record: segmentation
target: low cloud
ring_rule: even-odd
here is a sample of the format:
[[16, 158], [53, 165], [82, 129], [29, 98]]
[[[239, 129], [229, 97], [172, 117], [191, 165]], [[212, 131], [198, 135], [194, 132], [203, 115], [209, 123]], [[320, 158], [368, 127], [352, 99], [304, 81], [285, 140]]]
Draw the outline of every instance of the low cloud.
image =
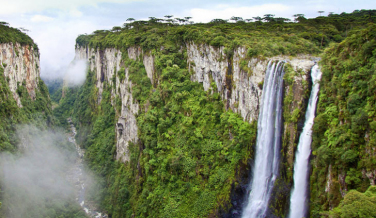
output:
[[68, 142], [63, 132], [43, 131], [33, 126], [27, 125], [18, 127], [17, 133], [20, 142], [18, 146], [19, 150], [17, 154], [2, 153], [0, 156], [0, 177], [2, 196], [2, 209], [6, 217], [36, 217], [57, 216], [60, 210], [67, 210], [73, 213], [83, 213], [75, 199], [74, 185], [68, 181], [68, 173], [77, 159], [77, 154], [74, 145]]
[[64, 81], [65, 85], [69, 86], [69, 87], [81, 85], [85, 81], [86, 77], [87, 65], [87, 61], [85, 60], [76, 60], [76, 59], [72, 61], [67, 70], [64, 77]]
[[84, 6], [95, 6], [99, 3], [122, 3], [131, 2], [134, 0], [66, 0], [62, 1], [40, 0], [32, 0], [34, 1], [26, 0], [14, 0], [10, 1], [5, 1], [1, 3], [0, 14], [26, 13], [36, 12], [40, 12], [46, 10], [75, 10], [79, 7]]
[[54, 18], [42, 15], [36, 15], [32, 17], [31, 20], [33, 22], [48, 22], [54, 20]]

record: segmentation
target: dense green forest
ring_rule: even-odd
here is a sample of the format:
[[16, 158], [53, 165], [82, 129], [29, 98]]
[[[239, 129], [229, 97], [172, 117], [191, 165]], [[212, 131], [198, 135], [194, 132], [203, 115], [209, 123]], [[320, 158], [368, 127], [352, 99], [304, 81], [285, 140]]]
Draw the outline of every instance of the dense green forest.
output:
[[33, 47], [36, 52], [38, 49], [38, 47], [31, 37], [30, 38], [27, 34], [23, 33], [28, 31], [28, 30], [21, 28], [20, 29], [16, 28], [10, 27], [8, 23], [3, 21], [0, 21], [0, 43], [14, 43], [12, 44], [18, 43], [22, 45], [28, 45]]
[[247, 22], [241, 19], [235, 23], [219, 19], [215, 19], [208, 23], [201, 23], [185, 25], [180, 25], [177, 23], [173, 23], [171, 19], [164, 22], [164, 20], [151, 17], [148, 21], [131, 21], [122, 27], [115, 27], [111, 30], [98, 30], [91, 34], [87, 35], [80, 35], [76, 41], [78, 45], [83, 46], [87, 45], [94, 48], [101, 48], [112, 47], [120, 49], [129, 47], [135, 45], [141, 46], [144, 50], [151, 50], [162, 46], [171, 51], [192, 41], [196, 43], [203, 43], [214, 46], [225, 46], [227, 49], [227, 55], [231, 55], [231, 53], [235, 47], [242, 46], [248, 48], [248, 56], [253, 57], [283, 55], [292, 55], [308, 53], [311, 54], [318, 54], [322, 52], [322, 48], [327, 46], [332, 42], [340, 42], [353, 31], [364, 28], [369, 23], [376, 22], [376, 10], [362, 10], [351, 13], [331, 14], [328, 17], [322, 16], [312, 19], [306, 19], [303, 14], [296, 14], [296, 22], [286, 22], [286, 19], [274, 18], [272, 14], [267, 14], [264, 18], [256, 17], [254, 22]]
[[48, 89], [43, 80], [39, 79], [38, 89], [36, 91], [36, 99], [32, 100], [26, 88], [26, 84], [20, 84], [18, 87], [17, 92], [21, 99], [22, 108], [18, 107], [8, 86], [7, 79], [4, 74], [4, 70], [3, 66], [0, 66], [0, 116], [0, 151], [9, 151], [16, 152], [17, 138], [15, 134], [16, 125], [22, 123], [33, 123], [38, 126], [43, 127], [52, 126], [54, 121]]
[[[311, 202], [312, 216], [316, 217], [319, 212], [338, 205], [342, 198], [340, 190], [344, 192], [353, 189], [362, 192], [366, 191], [370, 184], [374, 182], [374, 178], [367, 178], [366, 173], [375, 170], [376, 162], [374, 150], [376, 139], [376, 106], [376, 28], [375, 24], [369, 24], [366, 29], [360, 30], [348, 37], [342, 42], [331, 46], [323, 52], [321, 64], [323, 73], [317, 113], [314, 126], [312, 147], [314, 160], [312, 163], [314, 167], [311, 177]], [[333, 185], [329, 193], [323, 195], [326, 186], [325, 180], [329, 167], [334, 176]], [[376, 207], [375, 201], [371, 201], [373, 204], [357, 205], [356, 210], [362, 206], [367, 207], [367, 211], [375, 211]], [[367, 215], [359, 215], [359, 217], [370, 217]]]
[[[117, 88], [106, 82], [101, 103], [97, 104], [97, 88], [94, 74], [90, 70], [83, 87], [67, 89], [54, 113], [61, 120], [72, 115], [79, 128], [78, 138], [88, 153], [86, 159], [90, 167], [103, 178], [101, 195], [96, 197], [101, 203], [101, 207], [113, 217], [133, 216], [140, 217], [194, 217], [217, 216], [230, 209], [233, 186], [239, 183], [241, 171], [248, 171], [252, 159], [256, 133], [256, 123], [246, 123], [235, 113], [226, 110], [214, 86], [206, 93], [200, 84], [191, 81], [186, 60], [186, 45], [192, 42], [225, 48], [226, 59], [232, 57], [234, 49], [240, 46], [247, 48], [247, 58], [261, 58], [282, 55], [314, 54], [322, 57], [323, 78], [317, 117], [314, 128], [312, 173], [311, 182], [311, 215], [315, 217], [325, 215], [329, 209], [340, 205], [332, 215], [341, 216], [350, 207], [349, 202], [340, 195], [338, 182], [334, 181], [332, 191], [326, 194], [324, 185], [330, 163], [333, 171], [346, 172], [345, 190], [355, 189], [364, 193], [369, 186], [369, 180], [362, 175], [362, 169], [372, 169], [373, 157], [364, 147], [372, 148], [373, 97], [374, 59], [374, 22], [376, 18], [376, 10], [363, 10], [350, 13], [332, 14], [307, 20], [303, 15], [296, 15], [295, 23], [268, 15], [263, 18], [257, 17], [254, 21], [239, 19], [234, 22], [217, 19], [205, 24], [182, 21], [184, 25], [175, 23], [171, 20], [152, 18], [148, 21], [135, 21], [131, 19], [121, 27], [115, 27], [111, 30], [100, 30], [88, 35], [80, 35], [76, 41], [78, 46], [88, 47], [97, 49], [116, 48], [123, 52], [122, 64], [129, 69], [133, 97], [143, 109], [137, 116], [139, 144], [130, 144], [130, 161], [124, 164], [114, 161], [116, 151], [114, 127], [120, 112], [119, 98], [111, 99], [111, 91]], [[156, 76], [153, 87], [147, 75], [141, 59], [131, 60], [125, 51], [132, 46], [139, 46], [145, 51], [150, 51], [155, 57]], [[125, 76], [120, 70], [116, 76], [122, 80]], [[373, 195], [364, 194], [372, 204]], [[112, 99], [116, 102], [115, 109], [111, 104]], [[277, 212], [283, 216], [287, 211]], [[359, 196], [354, 190], [351, 195]], [[294, 117], [294, 122], [300, 117]]]
[[[207, 216], [218, 202], [224, 205], [229, 201], [231, 186], [237, 177], [236, 170], [242, 162], [247, 162], [256, 134], [256, 123], [250, 124], [245, 122], [236, 114], [230, 111], [226, 112], [223, 104], [218, 93], [212, 94], [204, 91], [202, 85], [190, 80], [189, 73], [185, 68], [186, 61], [181, 60], [182, 69], [178, 65], [170, 66], [166, 63], [167, 67], [162, 71], [162, 81], [159, 87], [151, 93], [151, 83], [141, 62], [129, 60], [126, 66], [130, 66], [131, 78], [136, 84], [142, 84], [133, 87], [133, 95], [138, 102], [150, 104], [147, 112], [138, 114], [137, 120], [140, 131], [140, 144], [130, 144], [131, 159], [128, 164], [114, 163], [115, 145], [114, 118], [119, 111], [111, 106], [111, 95], [109, 91], [104, 91], [100, 105], [96, 105], [97, 91], [94, 84], [95, 80], [93, 72], [89, 71], [85, 84], [77, 90], [71, 89], [67, 90], [66, 95], [71, 97], [62, 98], [60, 106], [53, 111], [59, 117], [64, 110], [59, 109], [70, 108], [73, 116], [80, 124], [81, 137], [89, 129], [89, 134], [86, 139], [79, 139], [87, 150], [86, 158], [90, 167], [108, 181], [107, 187], [103, 192], [102, 207], [114, 217], [130, 216], [134, 213], [138, 217], [154, 216], [159, 217], [194, 216]], [[168, 61], [175, 57], [171, 56], [163, 61]], [[107, 90], [111, 88], [105, 82]], [[136, 167], [139, 163], [143, 168]], [[72, 98], [74, 102], [71, 109]]]
[[[62, 81], [47, 81], [48, 87], [40, 79], [35, 100], [30, 99], [24, 83], [19, 85], [17, 92], [21, 97], [23, 108], [18, 107], [7, 84], [7, 79], [4, 75], [4, 66], [0, 66], [0, 151], [17, 153], [17, 143], [16, 128], [18, 124], [32, 123], [41, 129], [60, 127], [68, 128], [67, 118], [71, 116], [78, 130], [77, 141], [86, 152], [84, 159], [88, 167], [96, 174], [95, 191], [87, 193], [87, 201], [96, 202], [98, 208], [112, 217], [215, 217], [226, 216], [234, 206], [232, 200], [234, 191], [249, 173], [253, 159], [257, 132], [257, 121], [245, 122], [241, 116], [226, 107], [214, 82], [206, 92], [201, 83], [191, 81], [192, 71], [188, 68], [186, 47], [191, 43], [208, 45], [218, 48], [223, 47], [225, 54], [222, 58], [230, 61], [236, 48], [245, 47], [248, 56], [240, 63], [243, 71], [248, 71], [246, 62], [252, 58], [263, 60], [267, 57], [282, 55], [292, 57], [303, 54], [321, 56], [320, 66], [323, 73], [320, 93], [313, 133], [310, 187], [310, 217], [372, 217], [376, 208], [375, 188], [366, 174], [375, 169], [376, 117], [376, 64], [376, 10], [358, 10], [351, 13], [334, 14], [308, 19], [297, 13], [293, 22], [270, 14], [252, 19], [233, 17], [231, 21], [215, 19], [208, 23], [190, 23], [189, 18], [164, 20], [152, 17], [147, 21], [137, 21], [131, 18], [123, 26], [78, 36], [76, 40], [76, 46], [98, 49], [116, 48], [122, 52], [121, 70], [115, 73], [111, 83], [103, 79], [103, 90], [99, 101], [96, 74], [90, 68], [87, 72], [86, 81], [81, 87], [63, 87]], [[132, 86], [131, 90], [134, 102], [139, 104], [140, 110], [136, 116], [138, 129], [138, 141], [129, 145], [130, 160], [125, 163], [116, 161], [116, 124], [121, 112], [122, 102], [115, 90], [119, 89], [115, 80], [124, 81], [126, 67]], [[0, 22], [0, 43], [16, 42], [36, 48], [36, 44], [23, 32]], [[48, 202], [53, 209], [41, 214], [46, 217], [83, 217], [82, 211], [74, 203]], [[153, 55], [155, 70], [152, 81], [148, 78], [142, 58], [130, 59], [126, 50], [134, 45]], [[289, 105], [292, 101], [292, 88], [284, 100], [284, 121], [296, 127], [305, 107], [299, 102], [300, 108], [288, 115]], [[275, 214], [282, 216], [287, 215], [285, 198], [276, 202]], [[293, 86], [292, 77], [298, 74], [286, 64], [285, 86]], [[283, 175], [288, 183], [292, 176], [291, 169]], [[4, 195], [1, 194], [3, 205], [2, 212], [6, 217]], [[329, 189], [327, 183], [328, 173], [332, 179]], [[308, 84], [303, 83], [308, 95]], [[233, 80], [230, 74], [226, 81]], [[57, 146], [66, 146], [63, 142]]]

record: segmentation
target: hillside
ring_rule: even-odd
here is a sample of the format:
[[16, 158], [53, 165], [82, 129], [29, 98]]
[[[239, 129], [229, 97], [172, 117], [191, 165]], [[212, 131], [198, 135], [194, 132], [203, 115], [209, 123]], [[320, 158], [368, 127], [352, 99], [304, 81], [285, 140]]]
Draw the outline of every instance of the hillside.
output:
[[[336, 62], [336, 55], [344, 55], [336, 46], [347, 51], [353, 50], [348, 42], [373, 27], [366, 25], [375, 19], [374, 11], [361, 11], [348, 14], [333, 15], [312, 19], [298, 17], [296, 24], [275, 19], [265, 22], [244, 22], [231, 23], [217, 19], [207, 24], [178, 25], [154, 20], [129, 22], [122, 27], [114, 27], [111, 31], [99, 30], [89, 35], [80, 35], [76, 42], [76, 59], [85, 59], [90, 63], [86, 83], [80, 88], [66, 88], [64, 92], [68, 96], [60, 100], [60, 105], [53, 113], [62, 120], [70, 114], [79, 128], [78, 138], [89, 152], [86, 159], [93, 170], [103, 178], [101, 196], [97, 196], [102, 208], [114, 217], [130, 216], [143, 217], [176, 217], [239, 216], [248, 188], [254, 158], [258, 116], [264, 76], [270, 62], [285, 61], [282, 144], [279, 163], [279, 175], [275, 183], [268, 214], [280, 217], [286, 216], [288, 212], [290, 191], [293, 185], [292, 176], [295, 150], [304, 120], [304, 115], [312, 82], [309, 75], [311, 67], [322, 57], [319, 64], [323, 71], [322, 91], [314, 128], [311, 186], [311, 215], [315, 217], [337, 206], [345, 195], [344, 188], [333, 181], [339, 173], [333, 165], [346, 166], [341, 163], [328, 163], [337, 160], [322, 150], [326, 145], [316, 140], [325, 140], [327, 125], [321, 122], [323, 111], [330, 107], [323, 103], [332, 87], [328, 87], [334, 63], [343, 67], [344, 63]], [[347, 180], [346, 191], [353, 189], [364, 191], [372, 184], [361, 175], [370, 175], [365, 165], [357, 165], [367, 159], [357, 155], [350, 161], [358, 168], [345, 167], [343, 172], [350, 170], [348, 176], [342, 175], [343, 181]], [[371, 61], [373, 47], [367, 43], [374, 35], [366, 35], [358, 44], [371, 57], [350, 53], [359, 59], [357, 68], [367, 64], [359, 60]], [[358, 148], [363, 144], [362, 139], [352, 146]], [[318, 165], [323, 157], [330, 162]], [[327, 189], [324, 183], [334, 187]], [[357, 83], [365, 78], [356, 78]], [[337, 145], [345, 150], [344, 145]]]
[[[48, 81], [49, 87], [41, 80], [38, 45], [22, 31], [11, 27], [5, 22], [0, 23], [0, 167], [7, 165], [0, 173], [0, 217], [88, 217], [85, 206], [110, 217], [241, 217], [256, 191], [252, 189], [256, 179], [262, 177], [260, 191], [267, 185], [262, 204], [266, 205], [260, 213], [250, 206], [256, 216], [275, 217], [289, 217], [291, 192], [294, 188], [294, 173], [298, 142], [304, 125], [313, 84], [318, 82], [320, 86], [316, 115], [312, 129], [311, 153], [308, 159], [309, 191], [306, 195], [307, 207], [305, 213], [311, 217], [374, 217], [376, 206], [375, 193], [376, 91], [376, 10], [357, 10], [352, 13], [332, 14], [309, 19], [298, 13], [293, 22], [269, 14], [252, 20], [233, 17], [231, 21], [215, 19], [208, 23], [195, 23], [182, 19], [177, 23], [172, 19], [164, 20], [152, 17], [147, 21], [130, 20], [122, 26], [77, 36], [74, 62], [88, 62], [86, 79], [83, 85], [68, 85], [68, 81]], [[311, 74], [314, 68], [322, 71], [321, 81], [313, 81]], [[76, 180], [75, 171], [84, 174], [85, 180]], [[257, 161], [261, 163], [259, 172], [255, 168]], [[67, 177], [72, 177], [70, 186]]]
[[[322, 57], [322, 67], [323, 75], [319, 99], [313, 134], [313, 157], [312, 161], [313, 169], [311, 177], [311, 199], [312, 215], [316, 215], [319, 211], [332, 209], [338, 205], [348, 191], [354, 189], [360, 192], [365, 192], [370, 185], [375, 185], [375, 158], [374, 154], [375, 132], [375, 59], [376, 39], [375, 24], [370, 24], [367, 28], [349, 36], [343, 42], [334, 45], [327, 49]], [[376, 205], [374, 203], [369, 206], [368, 210], [374, 210]], [[360, 205], [353, 210], [362, 210]]]
[[0, 25], [0, 54], [0, 80], [1, 84], [0, 101], [1, 106], [0, 113], [0, 133], [1, 137], [0, 144], [0, 151], [15, 151], [17, 142], [15, 134], [15, 125], [22, 123], [35, 122], [45, 126], [47, 121], [47, 125], [51, 125], [52, 119], [52, 113], [48, 90], [45, 84], [40, 78], [40, 70], [39, 53], [36, 45], [31, 38], [17, 29], [9, 27], [5, 22]]

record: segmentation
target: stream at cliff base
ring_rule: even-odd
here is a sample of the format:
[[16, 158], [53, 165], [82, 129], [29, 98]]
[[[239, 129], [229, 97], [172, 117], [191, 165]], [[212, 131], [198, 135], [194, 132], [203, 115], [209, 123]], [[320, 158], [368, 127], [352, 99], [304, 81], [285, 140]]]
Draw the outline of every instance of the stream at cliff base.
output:
[[86, 188], [85, 186], [86, 176], [84, 170], [83, 159], [85, 152], [76, 142], [75, 137], [77, 133], [76, 129], [71, 119], [69, 117], [67, 120], [70, 126], [71, 131], [68, 135], [68, 140], [75, 145], [76, 150], [78, 154], [76, 161], [73, 166], [68, 173], [68, 180], [74, 185], [75, 189], [76, 199], [85, 212], [89, 217], [96, 218], [107, 218], [108, 215], [97, 211], [92, 204], [85, 203], [85, 192]]

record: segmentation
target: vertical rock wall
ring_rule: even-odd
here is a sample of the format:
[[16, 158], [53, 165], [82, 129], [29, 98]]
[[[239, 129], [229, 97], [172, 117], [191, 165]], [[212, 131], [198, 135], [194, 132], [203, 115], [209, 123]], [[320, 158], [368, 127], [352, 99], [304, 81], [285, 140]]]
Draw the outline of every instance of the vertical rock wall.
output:
[[226, 109], [230, 108], [241, 115], [245, 121], [251, 122], [257, 120], [262, 91], [262, 85], [264, 78], [267, 65], [269, 61], [285, 61], [291, 64], [295, 70], [301, 69], [308, 74], [310, 69], [315, 64], [311, 56], [301, 56], [292, 58], [285, 56], [278, 56], [270, 58], [247, 58], [246, 49], [242, 47], [235, 49], [232, 57], [228, 58], [224, 51], [224, 47], [217, 48], [207, 45], [197, 45], [191, 42], [187, 47], [188, 60], [189, 66], [194, 72], [191, 78], [194, 81], [201, 82], [206, 91], [215, 84], [219, 93], [221, 93], [222, 98], [226, 103]]
[[[283, 56], [262, 59], [256, 58], [248, 58], [246, 54], [246, 49], [242, 47], [235, 49], [232, 57], [227, 57], [223, 47], [217, 48], [206, 45], [197, 45], [194, 43], [189, 43], [186, 48], [187, 50], [187, 61], [190, 69], [194, 72], [191, 77], [192, 81], [201, 82], [206, 91], [214, 87], [221, 95], [226, 104], [226, 109], [230, 109], [242, 116], [245, 121], [250, 122], [257, 120], [258, 116], [262, 91], [262, 85], [266, 68], [269, 61], [285, 60], [291, 64], [295, 69], [302, 68], [307, 74], [314, 63], [309, 56], [298, 57], [293, 59]], [[102, 50], [85, 47], [76, 47], [76, 59], [88, 59], [90, 70], [95, 71], [96, 75], [98, 92], [98, 104], [101, 100], [101, 96], [103, 91], [103, 84], [106, 80], [109, 85], [113, 87], [112, 92], [113, 99], [117, 95], [121, 97], [122, 106], [121, 113], [116, 127], [117, 131], [117, 158], [125, 162], [129, 160], [128, 149], [128, 141], [136, 142], [138, 140], [137, 135], [137, 125], [135, 116], [138, 112], [140, 106], [134, 100], [131, 93], [132, 83], [129, 79], [127, 66], [123, 66], [122, 59], [122, 52], [116, 49], [108, 48]], [[132, 60], [140, 59], [142, 60], [148, 76], [153, 84], [157, 84], [159, 79], [155, 77], [154, 56], [149, 52], [145, 52], [139, 47], [131, 47], [127, 49], [127, 56]], [[117, 76], [115, 87], [112, 78], [121, 68], [125, 69], [125, 79], [121, 82]]]
[[[115, 97], [119, 96], [121, 100], [121, 109], [116, 126], [117, 147], [116, 152], [116, 159], [125, 162], [129, 160], [129, 153], [128, 148], [129, 142], [137, 142], [138, 138], [137, 134], [138, 130], [136, 116], [139, 110], [139, 104], [133, 99], [131, 89], [132, 91], [132, 81], [130, 81], [128, 69], [122, 61], [122, 53], [120, 50], [112, 48], [107, 48], [103, 50], [96, 49], [85, 47], [76, 47], [76, 54], [75, 59], [84, 59], [88, 60], [89, 68], [90, 70], [95, 72], [97, 82], [96, 86], [98, 89], [98, 104], [100, 103], [105, 81], [112, 87], [111, 94], [112, 92], [112, 103], [115, 108]], [[135, 60], [139, 58], [143, 58], [143, 62], [149, 78], [153, 81], [154, 67], [154, 59], [152, 55], [143, 54], [143, 51], [137, 47], [130, 47], [127, 52], [128, 57]], [[118, 76], [113, 80], [115, 74], [123, 69], [125, 74], [125, 79], [121, 81]], [[116, 84], [112, 84], [114, 80]]]
[[39, 66], [40, 64], [38, 51], [35, 51], [34, 48], [28, 45], [22, 46], [16, 42], [16, 44], [10, 43], [0, 44], [0, 63], [4, 69], [4, 74], [7, 79], [8, 83], [10, 89], [13, 94], [13, 97], [16, 101], [18, 106], [22, 107], [21, 101], [19, 96], [17, 93], [17, 89], [19, 85], [25, 85], [29, 94], [32, 99], [35, 99], [36, 95], [36, 90], [38, 87], [39, 78], [40, 74], [40, 70]]

